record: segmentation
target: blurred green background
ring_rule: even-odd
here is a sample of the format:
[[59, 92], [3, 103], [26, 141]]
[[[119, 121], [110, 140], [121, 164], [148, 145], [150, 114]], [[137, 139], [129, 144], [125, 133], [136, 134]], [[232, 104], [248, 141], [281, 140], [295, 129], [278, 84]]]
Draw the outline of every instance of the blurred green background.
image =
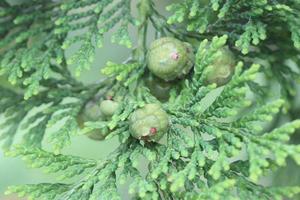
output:
[[[2, 195], [6, 187], [15, 184], [32, 183], [52, 181], [53, 176], [49, 176], [45, 174], [40, 170], [30, 169], [25, 165], [23, 161], [19, 159], [9, 158], [5, 157], [2, 151], [0, 151], [0, 200], [5, 199]], [[94, 82], [101, 79], [100, 68], [109, 60], [117, 62], [121, 62], [129, 56], [129, 52], [126, 48], [111, 44], [109, 38], [106, 40], [104, 48], [97, 50], [96, 59], [93, 65], [90, 70], [83, 72], [79, 79], [87, 83]], [[66, 148], [63, 153], [97, 159], [102, 158], [110, 152], [116, 147], [118, 143], [116, 139], [112, 139], [104, 142], [98, 142], [91, 140], [84, 136], [80, 136], [73, 138], [72, 145]], [[71, 54], [75, 49], [75, 48], [66, 53]]]
[[[42, 172], [42, 170], [28, 168], [22, 160], [18, 158], [13, 158], [5, 157], [3, 152], [0, 149], [0, 200], [13, 200], [18, 198], [11, 196], [6, 196], [3, 194], [6, 188], [11, 185], [21, 184], [25, 184], [55, 181], [55, 175], [48, 175]], [[102, 77], [100, 70], [105, 64], [108, 61], [113, 61], [116, 63], [120, 63], [127, 59], [130, 55], [130, 50], [121, 46], [110, 43], [110, 33], [108, 33], [104, 41], [104, 47], [96, 50], [96, 58], [90, 70], [84, 71], [78, 79], [85, 83], [90, 83], [99, 81]], [[93, 141], [84, 136], [79, 136], [74, 138], [73, 137], [72, 146], [66, 147], [62, 153], [90, 158], [101, 159], [114, 150], [118, 145], [117, 137], [103, 142]], [[174, 1], [170, 0], [154, 0], [155, 3], [161, 12], [165, 13], [165, 6]], [[65, 53], [67, 57], [77, 50], [79, 45], [75, 45]], [[132, 41], [136, 41], [136, 28], [130, 27]], [[136, 15], [136, 9], [135, 7], [137, 0], [132, 1], [133, 14]], [[126, 199], [128, 199], [126, 190], [124, 188], [122, 196]], [[149, 32], [149, 41], [154, 35], [150, 27]], [[17, 2], [23, 1], [25, 0], [11, 0]], [[72, 71], [73, 66], [68, 67]], [[0, 84], [2, 84], [1, 77], [0, 78]]]
[[[31, 183], [48, 182], [55, 181], [55, 176], [44, 174], [41, 170], [28, 168], [21, 159], [9, 158], [5, 157], [0, 149], [0, 200], [11, 200], [18, 199], [12, 196], [4, 196], [3, 193], [8, 185]], [[112, 61], [119, 63], [127, 59], [130, 54], [130, 50], [120, 46], [112, 44], [109, 37], [106, 37], [104, 47], [101, 49], [97, 49], [95, 62], [93, 64], [90, 70], [84, 71], [79, 78], [82, 82], [89, 83], [100, 80], [102, 77], [100, 71], [101, 67], [103, 67], [107, 61]], [[62, 153], [98, 159], [103, 158], [117, 147], [118, 143], [117, 138], [102, 142], [93, 141], [84, 136], [80, 136], [73, 138], [72, 145], [66, 148]], [[289, 167], [274, 176], [277, 183], [282, 185], [289, 184], [293, 185], [300, 182], [300, 176], [296, 173], [300, 174], [300, 169], [292, 163]], [[165, 13], [164, 8], [170, 2], [174, 2], [174, 0], [157, 0], [154, 1], [161, 11]], [[73, 53], [79, 46], [75, 46], [67, 52], [67, 56]], [[122, 191], [122, 196], [124, 199], [128, 199], [127, 193], [124, 188]], [[131, 36], [134, 41], [136, 38], [135, 29], [132, 28]], [[154, 36], [150, 28], [149, 41]], [[264, 183], [270, 183], [272, 179], [268, 178]], [[72, 71], [72, 66], [69, 67]]]

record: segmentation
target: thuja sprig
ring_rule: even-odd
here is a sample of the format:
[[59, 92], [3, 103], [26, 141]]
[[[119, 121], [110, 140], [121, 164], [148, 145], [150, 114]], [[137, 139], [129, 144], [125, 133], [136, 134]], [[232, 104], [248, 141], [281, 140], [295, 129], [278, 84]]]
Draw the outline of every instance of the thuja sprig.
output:
[[[130, 0], [125, 0], [120, 2], [116, 2], [112, 0], [97, 2], [92, 0], [83, 2], [72, 1], [64, 2], [52, 2], [44, 3], [40, 2], [32, 3], [24, 3], [20, 5], [14, 5], [6, 4], [9, 8], [6, 12], [2, 14], [3, 21], [1, 21], [3, 28], [2, 33], [4, 38], [0, 43], [0, 65], [1, 63], [0, 73], [8, 76], [8, 80], [13, 84], [17, 84], [20, 88], [24, 85], [27, 89], [24, 95], [25, 100], [38, 94], [45, 85], [40, 84], [46, 80], [52, 78], [53, 73], [61, 75], [63, 80], [70, 84], [76, 83], [68, 70], [67, 64], [69, 65], [75, 62], [78, 64], [74, 74], [79, 75], [84, 68], [89, 68], [89, 64], [93, 61], [95, 48], [92, 38], [97, 39], [98, 46], [102, 46], [103, 33], [104, 34], [121, 22], [121, 26], [112, 38], [116, 42], [126, 45], [130, 48], [131, 44], [128, 34], [127, 28], [130, 23], [137, 24], [136, 20], [130, 15]], [[67, 60], [64, 56], [64, 49], [76, 42], [81, 42], [81, 47], [74, 56]], [[66, 37], [69, 33], [84, 29], [89, 28], [88, 32], [84, 34]], [[90, 8], [85, 11], [72, 13], [77, 9], [83, 7]], [[106, 6], [113, 5], [111, 9], [107, 10]], [[42, 27], [41, 21], [47, 25]], [[29, 9], [21, 9], [25, 6]]]
[[[294, 61], [299, 61], [296, 48], [286, 47], [285, 43], [292, 42], [288, 36], [281, 41], [273, 42], [277, 34], [269, 35], [272, 25], [288, 21], [282, 29], [286, 26], [292, 31], [292, 37], [295, 47], [297, 46], [298, 8], [294, 0], [283, 4], [272, 1], [241, 2], [212, 0], [206, 5], [197, 0], [185, 0], [169, 8], [176, 13], [168, 20], [157, 11], [152, 0], [140, 0], [137, 5], [139, 13], [138, 22], [132, 17], [129, 0], [114, 1], [110, 0], [99, 1], [93, 0], [80, 1], [70, 0], [46, 3], [42, 1], [27, 1], [20, 5], [0, 4], [2, 17], [0, 23], [9, 24], [0, 30], [5, 37], [0, 43], [0, 58], [4, 67], [0, 70], [9, 77], [10, 82], [17, 84], [19, 91], [0, 87], [0, 111], [5, 114], [5, 131], [2, 137], [6, 142], [7, 150], [14, 142], [13, 137], [22, 129], [25, 133], [21, 145], [12, 147], [6, 154], [24, 159], [29, 166], [43, 169], [48, 173], [62, 174], [65, 183], [44, 183], [10, 187], [7, 193], [17, 193], [21, 196], [26, 195], [33, 199], [121, 199], [118, 189], [120, 184], [128, 183], [129, 193], [136, 199], [242, 199], [250, 197], [254, 199], [279, 199], [292, 196], [300, 192], [299, 187], [265, 187], [259, 184], [259, 179], [268, 172], [286, 164], [286, 158], [291, 157], [299, 164], [299, 145], [288, 144], [290, 137], [300, 126], [299, 120], [292, 121], [267, 132], [260, 126], [262, 122], [269, 122], [282, 108], [284, 100], [266, 101], [262, 105], [247, 98], [254, 86], [260, 87], [256, 79], [265, 65], [254, 64], [258, 57], [270, 63], [279, 58], [286, 59], [294, 55]], [[103, 35], [113, 28], [121, 25], [112, 37], [113, 41], [131, 47], [127, 29], [130, 23], [137, 26], [138, 37], [137, 46], [132, 52], [132, 57], [121, 65], [110, 61], [101, 72], [110, 77], [94, 84], [84, 85], [73, 78], [68, 68], [68, 64], [77, 63], [76, 74], [89, 67], [94, 58], [95, 42], [101, 47]], [[102, 128], [110, 130], [101, 140], [118, 137], [121, 145], [103, 160], [87, 159], [75, 156], [61, 154], [61, 150], [70, 143], [72, 137]], [[80, 130], [77, 118], [82, 112], [90, 101], [101, 101], [105, 99], [118, 107], [108, 116], [84, 123], [84, 128]], [[175, 80], [178, 84], [171, 89], [170, 99], [163, 103], [151, 93], [144, 79], [152, 72], [166, 81]], [[176, 73], [169, 77], [154, 66], [149, 67], [149, 63], [158, 61], [148, 59], [151, 51], [159, 51], [161, 47], [180, 49], [180, 53], [165, 51], [151, 54], [160, 61], [167, 67], [177, 61], [183, 61]], [[147, 48], [147, 31], [151, 21], [155, 29], [156, 37], [165, 36], [172, 36], [177, 38], [160, 38], [158, 47]], [[64, 55], [64, 49], [77, 42], [81, 43], [81, 47], [68, 62]], [[212, 72], [217, 71], [216, 66], [228, 67], [229, 77], [212, 76], [208, 79]], [[290, 50], [275, 59], [273, 57], [277, 47]], [[184, 42], [202, 38], [199, 45], [193, 44], [197, 51], [195, 56], [193, 46]], [[43, 142], [50, 140], [53, 148], [50, 152], [43, 149]], [[172, 26], [176, 22], [186, 22], [187, 30]], [[44, 20], [50, 23], [42, 28], [39, 20]], [[43, 36], [33, 44], [32, 36]], [[218, 19], [213, 19], [213, 13], [218, 13]], [[8, 27], [18, 27], [10, 33]], [[165, 138], [159, 142], [158, 133]], [[141, 165], [147, 166], [146, 170], [141, 171]], [[215, 60], [221, 57], [221, 62]], [[244, 152], [244, 158], [239, 157]], [[26, 30], [29, 23], [31, 28]], [[238, 50], [247, 55], [243, 56]], [[265, 17], [266, 13], [272, 17]]]
[[[192, 0], [188, 0], [177, 3], [173, 3], [166, 8], [173, 13], [168, 20], [168, 24], [184, 23], [187, 33], [181, 33], [180, 35], [185, 35], [194, 36], [195, 31], [199, 33], [197, 37], [201, 39], [213, 37], [215, 35], [221, 35], [225, 33], [229, 38], [229, 42], [240, 50], [242, 54], [254, 54], [250, 56], [241, 58], [249, 58], [255, 60], [258, 58], [263, 60], [263, 71], [269, 80], [264, 87], [251, 83], [252, 88], [260, 98], [265, 98], [271, 94], [269, 92], [272, 85], [272, 80], [278, 81], [282, 88], [281, 92], [283, 97], [288, 100], [285, 104], [285, 110], [290, 109], [290, 101], [295, 97], [295, 81], [291, 80], [297, 80], [299, 76], [297, 70], [291, 69], [291, 65], [287, 64], [287, 60], [293, 60], [299, 67], [299, 57], [295, 56], [299, 54], [299, 30], [295, 27], [299, 27], [299, 19], [297, 1], [281, 2], [266, 1], [244, 2], [237, 4], [230, 0], [221, 2], [213, 0], [208, 1]], [[278, 23], [283, 23], [285, 26], [278, 26]], [[270, 48], [275, 44], [276, 48]], [[267, 17], [269, 14], [272, 18]]]
[[[130, 5], [130, 0], [115, 1], [113, 0], [106, 0], [101, 2], [93, 1], [87, 1], [83, 3], [80, 3], [76, 1], [70, 1], [62, 4], [61, 9], [66, 15], [62, 16], [56, 20], [56, 26], [55, 33], [59, 35], [65, 33], [73, 32], [76, 34], [67, 38], [64, 42], [62, 48], [65, 49], [71, 45], [79, 42], [81, 45], [78, 51], [68, 60], [68, 64], [76, 63], [76, 75], [80, 75], [80, 72], [84, 69], [88, 69], [90, 65], [94, 60], [96, 44], [99, 48], [103, 46], [103, 40], [104, 34], [115, 27], [119, 24], [120, 26], [116, 32], [112, 35], [112, 42], [127, 46], [129, 48], [133, 45], [129, 37], [128, 28], [129, 24], [137, 24], [136, 20], [131, 16]], [[78, 7], [86, 7], [84, 11], [77, 12], [73, 14], [74, 10], [78, 10]], [[88, 29], [88, 31], [80, 34], [75, 33], [84, 29]], [[108, 10], [107, 7], [111, 7]]]
[[[269, 116], [274, 115], [282, 105], [282, 101], [278, 101], [272, 104], [257, 108], [239, 117], [236, 112], [219, 113], [217, 109], [224, 108], [238, 110], [248, 107], [250, 103], [242, 104], [235, 103], [245, 99], [245, 85], [250, 80], [254, 80], [258, 73], [259, 65], [252, 65], [248, 70], [242, 70], [242, 64], [237, 64], [236, 72], [229, 83], [225, 85], [221, 92], [205, 110], [197, 109], [197, 105], [208, 93], [202, 93], [197, 101], [194, 100], [195, 96], [191, 95], [183, 99], [181, 96], [185, 94], [185, 90], [197, 94], [199, 90], [203, 92], [203, 88], [209, 88], [209, 91], [213, 91], [215, 87], [203, 85], [201, 88], [193, 87], [193, 84], [184, 84], [184, 90], [177, 95], [178, 101], [182, 103], [180, 107], [167, 106], [173, 102], [164, 105], [171, 118], [171, 124], [167, 136], [166, 144], [140, 142], [127, 135], [124, 139], [124, 133], [119, 135], [123, 142], [107, 159], [98, 163], [74, 157], [53, 154], [39, 149], [20, 148], [16, 151], [12, 151], [14, 156], [20, 156], [29, 161], [29, 164], [35, 167], [45, 167], [51, 172], [58, 172], [58, 168], [72, 172], [74, 164], [88, 169], [82, 179], [67, 185], [60, 191], [55, 190], [57, 184], [46, 185], [50, 195], [55, 191], [57, 198], [76, 199], [93, 199], [99, 197], [120, 199], [117, 189], [117, 179], [121, 179], [123, 183], [127, 178], [131, 177], [135, 180], [129, 186], [129, 192], [138, 198], [150, 199], [177, 198], [197, 199], [218, 198], [225, 196], [229, 198], [240, 198], [250, 195], [264, 199], [275, 198], [297, 194], [299, 191], [299, 187], [277, 188], [262, 187], [256, 183], [257, 179], [263, 175], [271, 164], [273, 169], [284, 164], [287, 156], [291, 156], [297, 160], [299, 146], [286, 144], [290, 136], [299, 126], [299, 121], [292, 122], [270, 132], [263, 134], [248, 125], [260, 120], [269, 120]], [[113, 117], [111, 123], [111, 129], [116, 126], [126, 128], [126, 123], [129, 116], [139, 104], [129, 98]], [[207, 68], [218, 49], [225, 45], [226, 37], [215, 37], [208, 46], [201, 44], [198, 51], [203, 52], [203, 48], [207, 48], [207, 55], [197, 54], [198, 63], [203, 63], [200, 59], [207, 59]], [[42, 185], [29, 185], [18, 187], [11, 187], [10, 192], [24, 193], [35, 197], [41, 197]], [[146, 158], [148, 163], [148, 170], [145, 177], [141, 176], [138, 166], [141, 162], [140, 157]], [[230, 161], [242, 152], [245, 145], [248, 157], [245, 161]], [[185, 104], [192, 105], [193, 109], [183, 106]], [[49, 160], [44, 158], [52, 158], [53, 162], [49, 165]], [[234, 190], [239, 190], [239, 194], [235, 194]], [[198, 74], [194, 73], [196, 82]], [[66, 165], [69, 161], [72, 165]]]
[[[275, 23], [276, 19], [268, 20], [265, 18], [266, 14], [278, 14], [278, 20], [285, 20], [291, 17], [295, 19], [298, 17], [295, 11], [299, 8], [298, 7], [294, 7], [295, 1], [286, 2], [281, 4], [277, 4], [270, 1], [242, 2], [237, 5], [231, 0], [220, 3], [219, 1], [212, 0], [207, 2], [207, 3], [199, 1], [188, 0], [180, 3], [174, 3], [166, 8], [170, 11], [174, 11], [174, 13], [168, 20], [168, 24], [181, 23], [185, 20], [187, 20], [187, 31], [197, 31], [201, 33], [208, 32], [219, 32], [215, 29], [221, 29], [227, 33], [231, 39], [237, 40], [236, 46], [241, 49], [244, 54], [248, 53], [251, 43], [254, 45], [258, 45], [259, 41], [266, 39], [266, 26], [271, 26]], [[292, 33], [292, 39], [296, 48], [298, 43], [297, 38], [298, 32], [292, 28], [296, 25], [288, 24], [288, 28]], [[240, 23], [234, 22], [235, 18], [233, 16], [232, 12], [239, 12]], [[233, 25], [236, 29], [231, 29]], [[200, 16], [202, 20], [198, 20]], [[292, 20], [288, 21], [292, 23]]]
[[[62, 85], [61, 88], [56, 88], [52, 85], [52, 89], [42, 92], [28, 100], [23, 100], [22, 93], [18, 93], [5, 88], [1, 88], [1, 92], [4, 96], [0, 103], [1, 110], [4, 114], [3, 130], [1, 135], [1, 139], [6, 141], [4, 145], [5, 149], [9, 148], [14, 141], [16, 134], [22, 134], [23, 136], [22, 141], [23, 145], [41, 147], [43, 141], [46, 141], [45, 138], [52, 143], [54, 149], [57, 153], [68, 144], [70, 144], [71, 136], [78, 134], [77, 116], [80, 112], [83, 105], [101, 89], [106, 89], [107, 85], [111, 81], [102, 81], [102, 82], [92, 86], [80, 86], [72, 88], [69, 88]], [[57, 126], [59, 123], [61, 129], [53, 131], [52, 127]], [[47, 130], [52, 130], [47, 137], [45, 136]], [[63, 119], [66, 123], [60, 124], [60, 123]]]
[[[42, 86], [41, 82], [50, 78], [53, 72], [61, 74], [62, 79], [70, 80], [69, 76], [65, 77], [66, 73], [60, 73], [66, 69], [61, 64], [63, 57], [63, 52], [58, 47], [61, 43], [60, 38], [55, 36], [53, 33], [54, 25], [52, 22], [52, 17], [56, 17], [56, 9], [59, 4], [51, 2], [44, 4], [40, 2], [32, 3], [28, 3], [24, 5], [10, 5], [7, 14], [2, 16], [3, 19], [1, 23], [10, 25], [4, 26], [3, 35], [0, 46], [1, 52], [0, 60], [1, 66], [1, 74], [7, 76], [9, 81], [14, 85], [21, 87], [25, 86], [27, 88], [23, 98], [27, 99], [39, 92]], [[41, 21], [47, 25], [42, 27], [41, 28]], [[27, 6], [28, 9], [23, 9], [23, 6]]]
[[21, 156], [28, 165], [33, 168], [43, 168], [46, 173], [56, 173], [58, 172], [63, 174], [58, 178], [62, 179], [71, 178], [77, 175], [81, 174], [86, 170], [90, 168], [94, 168], [96, 166], [96, 162], [93, 160], [84, 159], [79, 157], [71, 156], [67, 156], [59, 154], [57, 155], [50, 153], [38, 148], [33, 147], [15, 146], [14, 151], [6, 152], [7, 155], [12, 156]]

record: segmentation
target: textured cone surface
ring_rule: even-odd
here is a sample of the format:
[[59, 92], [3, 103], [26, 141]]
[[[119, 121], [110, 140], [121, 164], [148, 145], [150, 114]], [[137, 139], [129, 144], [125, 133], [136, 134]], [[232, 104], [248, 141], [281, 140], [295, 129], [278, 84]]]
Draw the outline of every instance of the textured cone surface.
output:
[[87, 133], [87, 136], [91, 139], [96, 140], [100, 140], [98, 141], [104, 140], [109, 133], [110, 133], [108, 129], [109, 128], [104, 128], [102, 129], [96, 129]]
[[[77, 120], [78, 124], [81, 129], [84, 128], [84, 123], [90, 121], [100, 121], [104, 119], [104, 117], [102, 113], [98, 104], [94, 102], [88, 102], [84, 108], [81, 112], [80, 115], [77, 116]], [[109, 134], [109, 130], [106, 128], [102, 129], [96, 129], [91, 131], [86, 134], [88, 137], [94, 140], [103, 140]]]
[[169, 94], [173, 84], [175, 83], [171, 82], [167, 82], [161, 79], [157, 78], [153, 76], [150, 76], [146, 78], [145, 83], [146, 81], [146, 85], [150, 90], [151, 94], [157, 98], [158, 99], [162, 101], [167, 101], [170, 95]]
[[144, 107], [133, 112], [130, 118], [130, 127], [131, 135], [135, 138], [144, 140], [149, 141], [159, 141], [166, 132], [168, 129], [169, 124], [168, 115], [161, 107], [159, 104], [146, 104]]
[[205, 80], [206, 84], [209, 84], [216, 83], [218, 87], [224, 85], [229, 82], [234, 72], [236, 63], [233, 53], [226, 47], [219, 50], [219, 55], [213, 62], [210, 69], [206, 69], [208, 70], [207, 75]]
[[167, 81], [173, 80], [177, 78], [180, 78], [188, 73], [193, 66], [195, 57], [193, 50], [191, 45], [174, 38], [169, 37], [165, 37], [154, 41], [151, 45], [148, 52], [147, 59], [148, 67], [151, 72], [158, 77], [163, 79]]
[[118, 109], [119, 103], [116, 102], [112, 100], [105, 100], [101, 102], [100, 106], [100, 110], [105, 117], [109, 117], [108, 118], [113, 116], [117, 109]]

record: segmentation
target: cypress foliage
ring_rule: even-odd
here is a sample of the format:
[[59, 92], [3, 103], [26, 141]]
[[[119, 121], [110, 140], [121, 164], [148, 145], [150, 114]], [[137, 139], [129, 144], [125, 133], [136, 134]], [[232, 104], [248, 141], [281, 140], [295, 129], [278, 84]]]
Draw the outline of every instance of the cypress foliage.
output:
[[[122, 199], [118, 191], [120, 184], [129, 183], [129, 192], [133, 199], [263, 199], [274, 199], [291, 198], [300, 192], [300, 186], [273, 187], [260, 185], [259, 179], [285, 165], [288, 157], [300, 166], [300, 145], [289, 143], [291, 137], [300, 126], [300, 120], [296, 117], [282, 125], [276, 122], [285, 113], [294, 113], [300, 62], [300, 0], [182, 0], [167, 6], [168, 16], [162, 15], [157, 8], [161, 1], [147, 0], [48, 0], [26, 0], [18, 2], [0, 1], [0, 74], [6, 82], [0, 86], [0, 113], [4, 120], [1, 126], [0, 135], [6, 155], [21, 158], [31, 167], [39, 168], [60, 178], [57, 182], [11, 186], [6, 193], [14, 193], [33, 199], [82, 200], [111, 199]], [[194, 66], [188, 74], [172, 82], [168, 100], [162, 101], [150, 91], [145, 80], [150, 73], [147, 67], [148, 31], [151, 26], [154, 30], [156, 39], [163, 37], [172, 37], [192, 45], [195, 55]], [[106, 138], [119, 137], [120, 145], [106, 159], [97, 160], [62, 154], [61, 150], [70, 144], [72, 138], [99, 129], [110, 130]], [[157, 104], [167, 113], [169, 122], [167, 130], [163, 129], [164, 139], [160, 141], [149, 141], [132, 137], [130, 118], [132, 114], [147, 104]], [[104, 35], [110, 36], [112, 42], [125, 46], [132, 54], [123, 64], [110, 61], [100, 70], [106, 77], [102, 81], [91, 84], [83, 84], [77, 78], [83, 70], [88, 70], [94, 60], [96, 48], [102, 48]], [[112, 116], [84, 123], [84, 129], [77, 119], [87, 103], [94, 99], [100, 102], [108, 97], [118, 102]], [[206, 81], [216, 63], [222, 67], [222, 61], [214, 62], [225, 48], [232, 52], [235, 65], [229, 80], [222, 86]], [[271, 98], [274, 82], [280, 85], [280, 99]], [[137, 168], [143, 156], [147, 161], [146, 176]], [[80, 46], [73, 56], [65, 57], [65, 51], [76, 44]], [[129, 29], [138, 32], [136, 41], [130, 37]], [[45, 140], [51, 144], [51, 152], [43, 147]], [[175, 54], [170, 57], [176, 61], [180, 55]], [[142, 129], [149, 124], [143, 119]], [[151, 133], [155, 134], [157, 130], [154, 126]], [[22, 137], [21, 141], [14, 140], [18, 136]], [[136, 7], [139, 14], [133, 14]]]

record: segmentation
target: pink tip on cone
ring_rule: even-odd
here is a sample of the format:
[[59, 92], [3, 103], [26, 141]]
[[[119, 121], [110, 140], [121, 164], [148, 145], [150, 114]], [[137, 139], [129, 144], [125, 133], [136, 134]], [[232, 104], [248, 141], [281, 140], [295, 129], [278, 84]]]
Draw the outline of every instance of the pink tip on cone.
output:
[[155, 127], [151, 127], [153, 128], [150, 128], [150, 133], [151, 135], [155, 135], [157, 133], [157, 129]]
[[175, 52], [171, 54], [171, 58], [174, 60], [178, 60], [179, 58], [179, 54], [176, 52]]

